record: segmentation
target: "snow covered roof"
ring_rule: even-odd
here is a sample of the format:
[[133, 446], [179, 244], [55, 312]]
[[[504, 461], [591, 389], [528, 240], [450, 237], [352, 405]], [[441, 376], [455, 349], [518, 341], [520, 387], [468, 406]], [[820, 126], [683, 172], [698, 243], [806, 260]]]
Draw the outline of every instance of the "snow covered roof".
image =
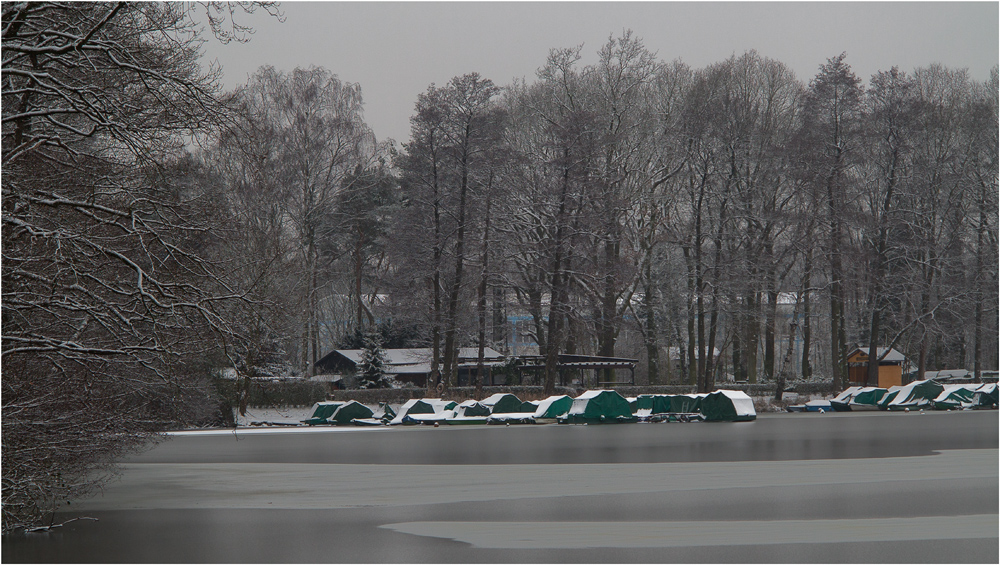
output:
[[[877, 347], [877, 355], [880, 360], [886, 362], [905, 362], [906, 359], [904, 355], [896, 350], [882, 347]], [[866, 346], [862, 347], [858, 346], [848, 355], [848, 359], [859, 353], [867, 359], [869, 348]]]
[[[383, 349], [385, 373], [390, 374], [419, 373], [429, 373], [431, 369], [432, 353], [431, 348], [410, 348], [406, 349]], [[317, 362], [317, 366], [323, 364], [333, 357], [341, 356], [355, 365], [361, 364], [364, 349], [340, 349], [333, 351]], [[478, 348], [460, 348], [458, 354], [458, 360], [460, 364], [478, 361]], [[498, 363], [503, 359], [503, 355], [492, 348], [486, 347], [484, 351], [484, 361], [491, 365]]]
[[955, 369], [953, 370], [929, 371], [925, 371], [924, 378], [929, 380], [932, 379], [942, 383], [950, 381], [969, 380], [973, 378], [973, 376], [971, 372], [965, 369]]

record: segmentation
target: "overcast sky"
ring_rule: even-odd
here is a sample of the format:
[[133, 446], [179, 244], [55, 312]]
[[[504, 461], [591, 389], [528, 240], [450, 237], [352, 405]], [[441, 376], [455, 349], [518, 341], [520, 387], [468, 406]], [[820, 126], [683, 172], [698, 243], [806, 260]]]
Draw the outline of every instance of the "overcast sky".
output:
[[249, 43], [224, 45], [212, 39], [204, 47], [206, 61], [217, 60], [222, 66], [227, 89], [242, 83], [263, 64], [286, 71], [314, 65], [327, 68], [342, 80], [362, 85], [366, 119], [380, 140], [390, 137], [402, 143], [409, 138], [409, 121], [417, 95], [433, 83], [444, 85], [451, 77], [475, 71], [503, 86], [516, 77], [534, 81], [536, 69], [543, 66], [550, 49], [583, 44], [584, 64], [595, 62], [597, 49], [611, 36], [629, 28], [663, 61], [678, 59], [697, 69], [752, 49], [788, 65], [806, 84], [825, 60], [844, 51], [856, 74], [866, 81], [874, 73], [896, 65], [907, 72], [937, 62], [953, 68], [967, 68], [974, 80], [985, 80], [1000, 57], [1000, 2], [686, 2], [283, 2], [281, 8], [286, 18], [283, 24], [261, 13], [237, 19], [257, 29]]

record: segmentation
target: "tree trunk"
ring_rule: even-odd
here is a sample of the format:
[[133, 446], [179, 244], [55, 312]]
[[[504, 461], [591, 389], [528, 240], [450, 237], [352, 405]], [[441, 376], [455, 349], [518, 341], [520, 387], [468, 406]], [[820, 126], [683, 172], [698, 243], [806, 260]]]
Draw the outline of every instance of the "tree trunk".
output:
[[445, 337], [445, 389], [449, 388], [456, 383], [458, 370], [457, 363], [458, 355], [456, 339], [457, 327], [457, 313], [460, 291], [463, 280], [466, 219], [466, 209], [468, 192], [469, 172], [469, 149], [468, 145], [471, 125], [467, 123], [464, 140], [466, 145], [463, 149], [461, 160], [461, 180], [459, 194], [459, 204], [455, 250], [456, 255], [454, 277], [449, 298]]
[[745, 382], [747, 378], [745, 367], [742, 354], [742, 349], [740, 325], [738, 320], [733, 332], [732, 353], [733, 372], [735, 379], [741, 382]]
[[364, 327], [364, 319], [365, 309], [363, 304], [362, 287], [362, 274], [363, 270], [362, 253], [363, 236], [360, 222], [357, 227], [357, 238], [354, 251], [354, 271], [355, 294], [357, 302], [356, 323], [356, 328], [361, 329]]
[[482, 244], [481, 263], [482, 268], [479, 287], [477, 308], [478, 312], [478, 347], [476, 389], [476, 398], [482, 398], [485, 347], [486, 337], [486, 310], [489, 268], [489, 234], [490, 228], [492, 195], [491, 191], [493, 176], [491, 172], [489, 182], [486, 189], [486, 204]]
[[[598, 338], [598, 355], [608, 357], [614, 357], [617, 333], [616, 323], [617, 319], [617, 299], [616, 278], [614, 274], [620, 249], [618, 242], [609, 240], [604, 244], [604, 268], [605, 272], [599, 317]], [[608, 382], [614, 379], [615, 374], [613, 369], [605, 369], [603, 379]], [[608, 233], [609, 238], [617, 235]]]
[[746, 322], [745, 327], [746, 337], [744, 342], [745, 350], [745, 363], [747, 374], [747, 379], [750, 384], [757, 384], [757, 369], [759, 338], [759, 320], [757, 316], [759, 309], [760, 295], [757, 291], [747, 296]]
[[653, 295], [654, 289], [651, 274], [651, 260], [647, 259], [645, 263], [646, 279], [644, 289], [644, 298], [645, 330], [644, 335], [647, 357], [647, 380], [650, 385], [659, 384], [659, 359], [658, 330], [655, 314], [655, 301]]
[[492, 292], [492, 341], [496, 347], [498, 344], [504, 352], [507, 353], [507, 322], [504, 305], [505, 301], [504, 289], [498, 285], [494, 285]]
[[[567, 282], [563, 262], [563, 253], [570, 184], [570, 171], [568, 167], [563, 169], [563, 174], [558, 211], [556, 217], [556, 234], [553, 242], [554, 252], [551, 273], [551, 287], [549, 315], [546, 344], [544, 393], [548, 395], [553, 394], [558, 371], [558, 350], [562, 343], [562, 333]], [[568, 159], [568, 150], [564, 150], [564, 158]]]
[[843, 389], [844, 360], [841, 353], [846, 346], [842, 341], [844, 322], [844, 303], [842, 291], [841, 222], [837, 203], [839, 195], [835, 193], [840, 171], [842, 156], [838, 131], [834, 140], [838, 148], [833, 168], [827, 180], [827, 192], [830, 233], [830, 247], [829, 251], [830, 273], [830, 290], [831, 356], [833, 387], [836, 392]]
[[690, 385], [695, 384], [696, 380], [697, 370], [695, 360], [696, 335], [695, 332], [695, 305], [696, 283], [693, 264], [691, 258], [690, 247], [684, 246], [683, 251], [688, 271], [687, 323], [686, 364], [686, 383]]
[[704, 389], [700, 391], [705, 393], [714, 391], [714, 376], [717, 369], [716, 364], [716, 355], [714, 354], [717, 334], [719, 313], [717, 297], [713, 295], [713, 302], [710, 317], [708, 345], [707, 343], [708, 356], [706, 363], [705, 375], [703, 381]]
[[812, 374], [810, 361], [811, 341], [812, 334], [811, 329], [811, 291], [812, 255], [811, 236], [810, 241], [806, 254], [803, 276], [803, 294], [802, 298], [803, 308], [803, 327], [802, 332], [803, 340], [801, 366], [801, 374], [803, 379], [808, 379]]
[[985, 183], [981, 183], [982, 188], [980, 196], [979, 211], [979, 224], [977, 228], [976, 255], [976, 265], [973, 279], [975, 299], [975, 306], [973, 340], [973, 354], [974, 382], [982, 383], [982, 352], [984, 307], [985, 295], [983, 290], [984, 282], [983, 272], [985, 268], [985, 233], [988, 220], [987, 209], [987, 197]]
[[768, 304], [765, 321], [764, 369], [765, 379], [772, 379], [776, 377], [775, 368], [775, 363], [777, 323], [777, 303], [779, 296], [773, 265], [770, 265], [767, 277], [769, 286], [768, 293]]

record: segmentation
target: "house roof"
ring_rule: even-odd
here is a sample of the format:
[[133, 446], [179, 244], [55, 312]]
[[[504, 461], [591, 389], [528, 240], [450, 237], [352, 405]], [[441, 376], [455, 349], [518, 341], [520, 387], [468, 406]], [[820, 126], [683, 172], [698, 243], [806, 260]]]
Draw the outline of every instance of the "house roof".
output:
[[[877, 356], [884, 362], [904, 362], [906, 359], [904, 355], [896, 350], [883, 347], [877, 347]], [[869, 349], [866, 345], [865, 347], [856, 347], [849, 353], [848, 358], [853, 357], [855, 354], [860, 353], [867, 357]], [[884, 352], [888, 349], [888, 353]]]
[[[412, 348], [408, 349], [383, 349], [385, 373], [390, 374], [429, 373], [431, 369], [432, 353], [431, 348]], [[364, 349], [342, 349], [333, 351], [318, 361], [317, 365], [324, 364], [339, 356], [355, 365], [361, 364]], [[460, 365], [475, 363], [478, 359], [478, 348], [460, 348], [458, 354], [458, 361]], [[494, 364], [502, 360], [504, 355], [487, 346], [484, 350], [484, 361], [488, 364]]]

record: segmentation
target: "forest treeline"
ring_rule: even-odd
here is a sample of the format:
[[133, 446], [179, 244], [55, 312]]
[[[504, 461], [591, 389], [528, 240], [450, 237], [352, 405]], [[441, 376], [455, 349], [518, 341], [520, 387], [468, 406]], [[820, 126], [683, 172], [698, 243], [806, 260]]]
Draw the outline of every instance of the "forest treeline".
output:
[[[418, 330], [406, 345], [432, 347], [432, 369], [446, 387], [456, 383], [458, 347], [507, 347], [510, 315], [527, 320], [521, 327], [546, 359], [545, 385], [553, 387], [558, 353], [643, 357], [648, 383], [687, 382], [709, 391], [724, 369], [748, 382], [823, 375], [838, 388], [846, 381], [846, 355], [853, 346], [899, 348], [919, 370], [944, 367], [995, 368], [997, 343], [997, 72], [985, 84], [971, 80], [966, 71], [934, 65], [908, 73], [893, 67], [863, 81], [853, 73], [844, 53], [828, 59], [805, 85], [783, 64], [750, 51], [702, 69], [660, 60], [628, 31], [601, 46], [596, 64], [581, 65], [581, 48], [553, 49], [534, 80], [500, 86], [474, 72], [428, 88], [415, 102], [410, 137], [399, 150], [376, 142], [361, 121], [360, 92], [324, 69], [261, 70], [237, 94], [244, 122], [198, 158], [217, 178], [247, 255], [263, 259], [238, 278], [260, 280], [261, 297], [276, 307], [255, 329], [261, 348], [245, 369], [282, 359], [304, 374], [342, 336], [385, 320]], [[620, 343], [625, 332], [639, 336], [640, 346]]]
[[3, 530], [22, 527], [101, 484], [115, 458], [144, 444], [166, 427], [197, 422], [218, 409], [211, 377], [228, 366], [244, 377], [312, 375], [314, 363], [334, 345], [369, 340], [377, 328], [398, 346], [431, 347], [434, 370], [446, 387], [456, 383], [459, 347], [506, 347], [512, 316], [545, 358], [544, 385], [552, 390], [558, 353], [640, 357], [649, 383], [691, 383], [706, 392], [726, 373], [751, 382], [820, 377], [844, 386], [848, 348], [890, 346], [907, 353], [918, 369], [967, 367], [979, 373], [997, 367], [998, 72], [978, 83], [964, 70], [934, 65], [907, 72], [893, 67], [862, 81], [843, 54], [833, 56], [804, 82], [781, 63], [751, 51], [701, 69], [663, 60], [629, 32], [609, 38], [592, 65], [581, 64], [582, 47], [552, 50], [534, 78], [501, 85], [473, 72], [427, 88], [415, 101], [409, 140], [378, 140], [364, 120], [362, 89], [323, 68], [261, 69], [234, 92], [219, 88], [220, 69], [203, 66], [195, 13], [206, 14], [215, 39], [243, 41], [248, 31], [232, 18], [257, 8], [278, 15], [272, 3], [7, 3], [2, 6], [3, 220], [2, 311]]

